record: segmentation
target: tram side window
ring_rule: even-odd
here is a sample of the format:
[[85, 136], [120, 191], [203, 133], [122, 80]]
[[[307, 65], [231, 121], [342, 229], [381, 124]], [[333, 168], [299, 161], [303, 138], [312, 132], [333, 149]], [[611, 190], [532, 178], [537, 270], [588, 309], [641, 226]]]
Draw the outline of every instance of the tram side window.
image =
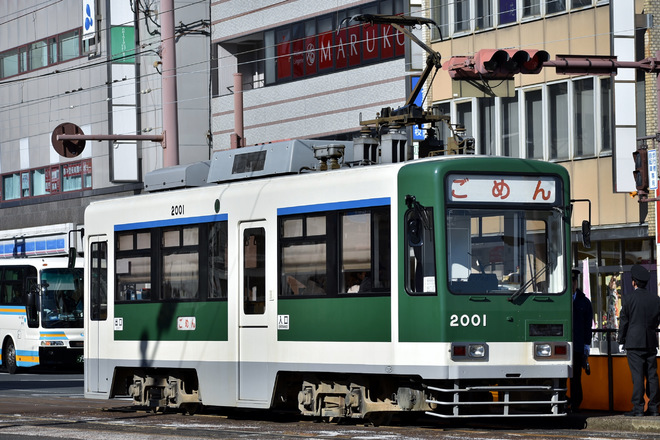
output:
[[208, 291], [208, 297], [211, 299], [226, 299], [228, 286], [227, 279], [228, 245], [228, 237], [227, 222], [217, 222], [209, 225], [208, 250], [208, 278], [209, 282]]
[[95, 242], [91, 244], [90, 251], [91, 279], [90, 285], [91, 289], [90, 296], [90, 312], [91, 320], [99, 321], [107, 319], [107, 242]]
[[161, 299], [194, 299], [199, 298], [199, 285], [200, 281], [199, 270], [199, 225], [179, 227], [164, 228], [161, 235], [162, 255], [162, 278]]
[[341, 294], [375, 294], [388, 292], [390, 287], [390, 259], [391, 241], [390, 210], [388, 206], [356, 210], [301, 214], [281, 217], [279, 225], [280, 276], [279, 295], [284, 297], [325, 296], [335, 296]]
[[326, 269], [327, 258], [326, 215], [321, 215], [307, 216], [288, 218], [281, 221], [280, 231], [281, 241], [281, 256], [282, 274], [280, 290], [284, 296], [295, 295], [325, 295], [327, 290], [327, 274]]
[[432, 208], [423, 208], [422, 212], [412, 209], [408, 210], [405, 215], [405, 236], [407, 263], [405, 268], [406, 272], [406, 288], [409, 293], [414, 294], [427, 294], [436, 293], [436, 277], [435, 250], [433, 220], [433, 212]]
[[390, 265], [390, 231], [389, 210], [381, 208], [357, 211], [344, 213], [341, 217], [341, 234], [342, 239], [341, 252], [342, 271], [341, 276], [344, 288], [343, 292], [350, 293], [366, 293], [380, 291], [389, 287]]
[[151, 233], [143, 231], [138, 232], [134, 231], [117, 233], [116, 240], [117, 245], [116, 254], [115, 270], [116, 274], [116, 283], [115, 300], [120, 301], [124, 301], [147, 300], [151, 299], [152, 279]]

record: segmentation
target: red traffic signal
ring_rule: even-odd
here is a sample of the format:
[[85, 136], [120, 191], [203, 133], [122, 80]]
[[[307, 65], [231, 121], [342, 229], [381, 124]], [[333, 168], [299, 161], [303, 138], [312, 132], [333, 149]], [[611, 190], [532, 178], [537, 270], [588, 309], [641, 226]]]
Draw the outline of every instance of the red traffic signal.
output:
[[451, 78], [456, 79], [510, 79], [517, 73], [530, 74], [539, 74], [545, 62], [549, 60], [549, 53], [543, 50], [505, 50], [481, 49], [474, 56], [464, 57], [453, 57], [443, 65], [443, 69], [448, 70]]
[[649, 184], [648, 165], [648, 152], [646, 148], [639, 148], [631, 154], [633, 155], [635, 170], [634, 168], [633, 175], [637, 191], [640, 192], [647, 193]]

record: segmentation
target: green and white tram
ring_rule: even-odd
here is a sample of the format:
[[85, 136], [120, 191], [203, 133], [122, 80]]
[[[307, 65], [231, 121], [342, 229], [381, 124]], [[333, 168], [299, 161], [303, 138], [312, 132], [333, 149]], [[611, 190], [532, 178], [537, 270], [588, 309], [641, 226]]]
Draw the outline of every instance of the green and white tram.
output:
[[[286, 153], [324, 149], [301, 140], [215, 153], [205, 185], [92, 203], [86, 210], [85, 396], [107, 398], [131, 396], [138, 405], [195, 409], [200, 405], [297, 410], [308, 416], [370, 418], [398, 412], [424, 412], [443, 417], [564, 415], [566, 380], [571, 374], [571, 302], [568, 279], [570, 271], [570, 205], [568, 172], [558, 164], [511, 158], [467, 156], [444, 156], [416, 161], [282, 175], [268, 171], [271, 157], [307, 169], [294, 160], [280, 159]], [[158, 175], [153, 186], [168, 187], [167, 180]]]

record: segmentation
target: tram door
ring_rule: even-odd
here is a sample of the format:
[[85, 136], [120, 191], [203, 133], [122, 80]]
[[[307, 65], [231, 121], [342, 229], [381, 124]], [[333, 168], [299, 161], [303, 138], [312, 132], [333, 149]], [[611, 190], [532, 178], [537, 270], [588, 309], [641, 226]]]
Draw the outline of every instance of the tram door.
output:
[[240, 223], [240, 235], [242, 242], [240, 246], [241, 273], [239, 279], [240, 298], [239, 331], [239, 400], [260, 401], [265, 403], [269, 401], [271, 392], [268, 381], [268, 336], [266, 278], [266, 222], [256, 222]]
[[85, 349], [87, 356], [85, 360], [85, 380], [87, 391], [92, 392], [107, 392], [109, 388], [109, 375], [107, 362], [101, 361], [104, 356], [100, 349], [108, 335], [108, 302], [107, 293], [108, 289], [107, 242], [107, 237], [103, 235], [89, 238], [88, 275], [88, 317], [88, 325], [85, 344]]

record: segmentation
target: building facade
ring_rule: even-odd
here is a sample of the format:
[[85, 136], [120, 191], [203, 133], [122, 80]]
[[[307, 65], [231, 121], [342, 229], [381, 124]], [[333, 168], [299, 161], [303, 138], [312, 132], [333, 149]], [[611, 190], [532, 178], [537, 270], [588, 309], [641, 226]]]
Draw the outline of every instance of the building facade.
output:
[[[78, 125], [86, 135], [111, 135], [161, 134], [163, 130], [161, 86], [161, 11], [159, 2], [142, 2], [98, 0], [67, 0], [59, 2], [20, 1], [13, 0], [0, 3], [0, 212], [3, 230], [17, 231], [55, 224], [81, 226], [85, 207], [92, 199], [132, 194], [142, 189], [143, 175], [164, 165], [162, 147], [159, 143], [143, 141], [87, 141], [83, 152], [75, 157], [62, 157], [53, 148], [52, 133], [60, 123], [69, 122]], [[186, 129], [179, 133], [180, 163], [187, 163], [210, 159], [210, 60], [209, 3], [176, 1], [175, 6], [179, 124]]]
[[410, 72], [421, 68], [423, 60], [405, 36], [388, 25], [359, 26], [349, 18], [361, 14], [395, 14], [417, 12], [420, 8], [407, 0], [384, 0], [368, 1], [342, 0], [328, 3], [308, 0], [282, 2], [229, 0], [212, 4], [212, 14], [214, 51], [217, 56], [217, 84], [212, 93], [214, 148], [222, 149], [230, 147], [230, 137], [235, 131], [234, 74], [242, 73], [244, 137], [246, 146], [293, 138], [334, 139], [352, 139], [359, 131], [360, 118], [372, 120], [383, 107], [397, 107], [403, 104], [410, 89]]

